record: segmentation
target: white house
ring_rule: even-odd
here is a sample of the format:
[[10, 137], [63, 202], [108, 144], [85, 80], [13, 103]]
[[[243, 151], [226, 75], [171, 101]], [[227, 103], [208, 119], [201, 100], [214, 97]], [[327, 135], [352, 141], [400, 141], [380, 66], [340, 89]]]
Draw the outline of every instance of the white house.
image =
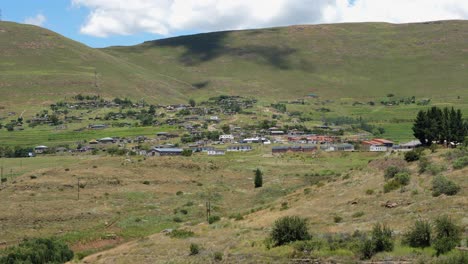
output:
[[220, 150], [215, 149], [211, 150], [209, 150], [208, 149], [207, 154], [211, 156], [216, 156], [225, 155], [225, 151], [224, 150]]
[[225, 134], [227, 135], [221, 135], [219, 136], [219, 140], [222, 142], [230, 142], [234, 141], [234, 136], [230, 134]]
[[372, 152], [386, 152], [388, 149], [389, 148], [383, 145], [370, 145], [369, 147], [369, 151]]
[[48, 147], [43, 145], [39, 146], [37, 146], [34, 148], [34, 152], [37, 153], [43, 153], [48, 150]]

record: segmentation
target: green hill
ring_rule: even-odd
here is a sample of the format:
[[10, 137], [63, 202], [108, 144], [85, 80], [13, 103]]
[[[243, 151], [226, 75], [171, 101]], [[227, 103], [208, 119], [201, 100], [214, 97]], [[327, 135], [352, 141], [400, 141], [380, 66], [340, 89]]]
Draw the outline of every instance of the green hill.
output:
[[182, 98], [183, 86], [167, 78], [156, 78], [139, 66], [124, 61], [115, 56], [111, 56], [99, 50], [91, 48], [50, 31], [39, 27], [8, 22], [0, 22], [0, 99], [0, 104], [40, 103], [59, 98], [79, 93], [95, 93], [107, 96], [128, 96], [134, 98], [162, 96], [172, 98]]
[[302, 26], [253, 30], [209, 33], [146, 42], [136, 46], [93, 49], [42, 28], [0, 21], [0, 104], [42, 103], [76, 93], [96, 93], [106, 96], [125, 96], [135, 99], [144, 97], [147, 101], [162, 102], [175, 102], [186, 101], [189, 97], [204, 98], [219, 94], [253, 95], [262, 100], [271, 101], [301, 97], [313, 92], [323, 98], [380, 98], [389, 93], [408, 96], [443, 98], [467, 95], [468, 21], [443, 21], [439, 22], [396, 25], [384, 23], [364, 23]]
[[194, 93], [203, 96], [222, 93], [254, 95], [271, 100], [300, 97], [312, 92], [324, 98], [355, 98], [382, 97], [389, 93], [405, 96], [443, 96], [467, 94], [468, 75], [466, 61], [468, 61], [468, 21], [445, 21], [439, 22], [397, 25], [384, 23], [368, 23], [298, 26], [255, 30], [209, 33], [148, 42], [132, 47], [111, 47], [104, 51], [156, 72], [178, 77], [198, 88]]

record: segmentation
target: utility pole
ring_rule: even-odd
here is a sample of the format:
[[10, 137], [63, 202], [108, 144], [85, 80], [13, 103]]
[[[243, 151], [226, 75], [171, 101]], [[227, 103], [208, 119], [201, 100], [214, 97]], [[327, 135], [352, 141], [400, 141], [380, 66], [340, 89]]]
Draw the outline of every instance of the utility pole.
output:
[[207, 218], [207, 222], [209, 222], [209, 220], [211, 212], [211, 204], [209, 200], [206, 202], [206, 208]]
[[77, 182], [77, 198], [79, 201], [80, 197], [80, 180], [78, 177]]

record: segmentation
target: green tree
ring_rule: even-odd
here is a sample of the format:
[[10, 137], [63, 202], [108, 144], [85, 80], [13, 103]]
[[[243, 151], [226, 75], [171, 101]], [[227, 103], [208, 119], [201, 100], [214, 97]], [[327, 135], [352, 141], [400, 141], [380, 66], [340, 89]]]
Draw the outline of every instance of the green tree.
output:
[[461, 229], [447, 216], [445, 215], [440, 217], [435, 220], [435, 233], [434, 246], [437, 255], [444, 254], [450, 251], [457, 246], [461, 239]]
[[427, 221], [421, 220], [417, 220], [414, 224], [414, 226], [405, 234], [404, 235], [403, 242], [408, 245], [412, 247], [419, 248], [423, 248], [431, 246], [431, 237], [432, 229], [431, 224]]
[[263, 172], [259, 169], [258, 168], [255, 170], [255, 174], [254, 183], [255, 188], [259, 188], [262, 187], [263, 183]]
[[29, 263], [34, 264], [51, 263], [49, 264], [58, 263], [64, 263], [72, 259], [74, 255], [73, 251], [69, 249], [67, 245], [61, 242], [52, 239], [38, 238], [36, 239], [26, 240], [22, 242], [17, 246], [6, 249], [5, 253], [0, 258], [0, 263]]
[[372, 242], [374, 246], [374, 252], [377, 252], [376, 253], [385, 251], [387, 252], [392, 251], [394, 246], [394, 242], [392, 238], [392, 230], [385, 225], [380, 225], [382, 224], [378, 223], [373, 227], [372, 234]]
[[189, 99], [189, 104], [191, 107], [195, 107], [196, 105], [196, 103], [194, 99]]
[[307, 240], [311, 238], [307, 228], [307, 220], [303, 218], [296, 216], [285, 216], [275, 221], [274, 226], [270, 234], [270, 238], [274, 243], [275, 246], [279, 246], [295, 241]]
[[153, 115], [157, 114], [156, 113], [156, 107], [154, 105], [150, 105], [148, 112], [148, 114]]

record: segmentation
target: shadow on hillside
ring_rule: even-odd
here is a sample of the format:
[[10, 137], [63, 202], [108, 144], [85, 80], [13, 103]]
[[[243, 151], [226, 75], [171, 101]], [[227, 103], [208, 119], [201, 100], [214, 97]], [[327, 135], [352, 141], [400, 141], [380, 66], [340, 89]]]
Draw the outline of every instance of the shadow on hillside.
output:
[[180, 62], [187, 66], [196, 66], [225, 55], [239, 57], [246, 60], [252, 61], [256, 63], [267, 65], [283, 70], [287, 70], [293, 68], [298, 68], [303, 70], [302, 64], [292, 63], [291, 55], [295, 54], [298, 50], [284, 46], [269, 46], [267, 42], [266, 45], [247, 45], [240, 47], [232, 47], [225, 41], [230, 32], [216, 32], [214, 33], [193, 35], [154, 41], [145, 43], [146, 48], [159, 47], [183, 47], [187, 50], [178, 57]]

